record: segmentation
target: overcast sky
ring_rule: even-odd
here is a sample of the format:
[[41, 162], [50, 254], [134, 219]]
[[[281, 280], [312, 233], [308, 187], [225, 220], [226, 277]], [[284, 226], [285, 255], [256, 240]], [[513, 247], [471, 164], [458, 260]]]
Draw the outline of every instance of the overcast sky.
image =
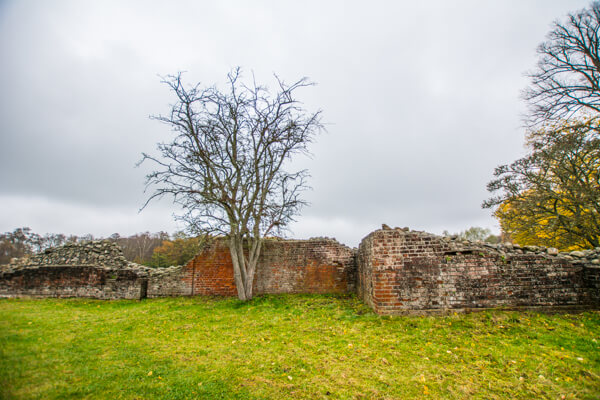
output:
[[294, 162], [310, 170], [313, 190], [304, 196], [311, 202], [292, 227], [292, 237], [330, 236], [352, 246], [382, 223], [432, 232], [459, 231], [474, 225], [500, 230], [490, 211], [480, 208], [495, 166], [510, 162], [524, 154], [521, 115], [526, 109], [518, 94], [529, 83], [523, 74], [535, 66], [537, 45], [543, 41], [553, 21], [588, 5], [586, 1], [332, 1], [26, 1], [0, 1], [0, 232], [27, 225], [40, 234], [47, 232], [107, 236], [117, 231], [123, 236], [143, 231], [177, 231], [172, 215], [179, 211], [167, 201], [154, 203], [138, 214], [145, 199], [143, 178], [149, 167], [134, 168], [142, 152], [153, 152], [158, 141], [170, 139], [170, 129], [147, 116], [167, 112], [173, 98], [158, 76], [184, 71], [188, 83], [221, 84], [232, 67], [241, 66], [249, 77], [253, 71], [258, 82], [270, 82], [274, 72], [288, 82], [307, 76], [318, 84], [297, 94], [309, 110], [322, 109], [327, 130], [312, 147], [313, 158]]

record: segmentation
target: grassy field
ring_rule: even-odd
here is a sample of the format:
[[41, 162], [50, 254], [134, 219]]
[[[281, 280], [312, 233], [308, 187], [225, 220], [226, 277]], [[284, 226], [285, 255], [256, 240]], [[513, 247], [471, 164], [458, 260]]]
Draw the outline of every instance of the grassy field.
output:
[[379, 317], [354, 297], [288, 295], [262, 297], [245, 304], [233, 299], [175, 298], [135, 301], [99, 301], [82, 299], [0, 300], [0, 396], [5, 399], [66, 399], [70, 398], [125, 399], [411, 399], [431, 398], [534, 399], [600, 399], [600, 313], [554, 314], [494, 311], [442, 316]]

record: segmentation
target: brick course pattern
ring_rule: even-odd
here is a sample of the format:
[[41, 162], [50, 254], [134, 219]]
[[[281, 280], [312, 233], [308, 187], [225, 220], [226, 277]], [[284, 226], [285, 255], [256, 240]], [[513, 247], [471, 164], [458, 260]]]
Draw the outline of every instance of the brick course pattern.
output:
[[[385, 226], [364, 238], [357, 251], [330, 239], [291, 240], [269, 239], [265, 241], [255, 276], [254, 294], [299, 293], [356, 293], [379, 314], [502, 307], [600, 307], [600, 249], [561, 253], [553, 249], [509, 244], [493, 245], [439, 237], [428, 233]], [[67, 245], [0, 267], [0, 297], [89, 297], [103, 299], [139, 299], [151, 297], [202, 295], [236, 296], [231, 256], [223, 239], [215, 240], [185, 266], [154, 269], [126, 261], [117, 245], [107, 241]]]
[[423, 232], [410, 231], [405, 229], [382, 229], [372, 233], [363, 240], [358, 250], [358, 295], [379, 314], [394, 314], [411, 311], [490, 308], [499, 306], [520, 307], [593, 306], [598, 304], [600, 281], [599, 269], [564, 257], [522, 251], [509, 253], [493, 248], [468, 242], [458, 243]]
[[[187, 265], [155, 269], [128, 262], [122, 257], [122, 252], [116, 244], [106, 241], [99, 241], [75, 245], [71, 244], [53, 249], [27, 259], [19, 260], [0, 269], [0, 297], [86, 297], [104, 299], [136, 299], [150, 297], [202, 295], [235, 296], [237, 293], [233, 276], [233, 268], [229, 250], [223, 240], [215, 240]], [[331, 239], [321, 238], [308, 240], [291, 240], [269, 239], [265, 241], [255, 276], [254, 294], [281, 293], [345, 293], [354, 291], [356, 269], [353, 250]]]
[[21, 297], [25, 296], [32, 297], [85, 297], [101, 299], [139, 299], [144, 297], [144, 289], [147, 279], [131, 269], [118, 269], [90, 266], [68, 265], [48, 265], [35, 268], [20, 269], [0, 274], [0, 297]]
[[228, 296], [235, 296], [237, 292], [235, 285], [233, 271], [233, 266], [229, 250], [224, 241], [216, 240], [208, 246], [198, 255], [185, 266], [182, 271], [182, 278], [190, 295], [205, 295]]
[[[297, 293], [345, 293], [355, 291], [355, 273], [356, 269], [353, 250], [331, 239], [323, 239], [297, 240], [287, 240], [269, 239], [264, 242], [254, 281], [254, 294]], [[232, 296], [237, 295], [233, 274], [233, 267], [229, 249], [222, 240], [215, 241], [183, 268], [183, 278], [192, 294]]]
[[148, 275], [148, 284], [147, 297], [150, 298], [191, 295], [191, 291], [187, 280], [185, 279], [184, 268], [181, 266], [171, 266], [173, 267], [155, 269], [150, 271]]

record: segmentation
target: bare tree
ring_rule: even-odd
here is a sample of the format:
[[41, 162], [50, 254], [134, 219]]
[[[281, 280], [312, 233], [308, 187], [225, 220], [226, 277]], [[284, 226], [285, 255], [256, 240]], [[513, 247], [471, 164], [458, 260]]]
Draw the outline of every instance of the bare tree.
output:
[[113, 234], [109, 239], [115, 242], [121, 247], [124, 256], [127, 260], [143, 264], [147, 264], [151, 261], [154, 249], [160, 246], [164, 241], [169, 239], [169, 235], [165, 232], [152, 233], [148, 232], [137, 233], [128, 237], [121, 237], [117, 234]]
[[221, 92], [215, 87], [201, 88], [199, 84], [189, 87], [183, 86], [181, 74], [170, 76], [163, 80], [175, 94], [177, 100], [169, 115], [152, 117], [172, 127], [176, 137], [170, 142], [157, 144], [161, 158], [143, 154], [143, 160], [152, 160], [159, 168], [147, 176], [147, 185], [154, 190], [144, 207], [154, 198], [170, 194], [185, 212], [179, 217], [193, 234], [225, 234], [232, 259], [238, 296], [243, 301], [253, 297], [253, 280], [264, 237], [284, 229], [305, 203], [299, 195], [306, 186], [307, 171], [286, 172], [286, 163], [294, 154], [307, 153], [307, 146], [322, 128], [319, 111], [308, 113], [294, 97], [295, 90], [312, 85], [305, 77], [290, 85], [277, 78], [278, 90], [272, 95], [267, 88], [256, 84], [247, 85], [241, 82], [241, 70], [237, 68], [228, 74], [228, 92]]
[[599, 31], [600, 25], [600, 2], [592, 2], [590, 7], [569, 15], [564, 23], [555, 22], [553, 28], [547, 36], [547, 40], [538, 47], [539, 59], [537, 69], [527, 75], [531, 78], [530, 87], [524, 91], [523, 98], [529, 103], [530, 111], [527, 123], [532, 126], [543, 122], [569, 118], [582, 109], [596, 113], [600, 112], [600, 57], [599, 53], [600, 45]]
[[54, 234], [48, 233], [42, 236], [32, 231], [29, 227], [16, 228], [13, 232], [6, 232], [0, 235], [0, 264], [8, 263], [11, 258], [20, 257], [40, 252], [50, 247], [54, 247], [59, 246], [65, 243], [67, 239], [64, 234]]
[[27, 227], [17, 228], [12, 232], [6, 232], [0, 235], [0, 264], [7, 264], [12, 258], [16, 258], [35, 253], [35, 247], [39, 241], [40, 237], [39, 235], [31, 231], [31, 229]]
[[496, 243], [499, 241], [499, 237], [492, 234], [491, 230], [487, 228], [477, 227], [471, 227], [465, 230], [458, 233], [451, 233], [446, 230], [443, 231], [442, 235], [448, 237], [455, 237], [460, 240], [479, 241], [485, 241], [491, 243]]
[[48, 248], [53, 247], [58, 247], [64, 245], [67, 240], [66, 235], [60, 234], [46, 233], [41, 240], [41, 244], [38, 251]]

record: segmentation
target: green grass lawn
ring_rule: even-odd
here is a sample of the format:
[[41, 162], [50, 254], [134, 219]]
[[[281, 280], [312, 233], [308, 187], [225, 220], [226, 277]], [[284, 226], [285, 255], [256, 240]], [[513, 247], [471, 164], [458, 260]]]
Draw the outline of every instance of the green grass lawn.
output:
[[190, 298], [168, 298], [139, 301], [99, 301], [86, 299], [0, 300], [0, 396], [5, 399], [66, 399], [70, 398], [127, 399], [289, 399], [405, 399], [409, 398], [554, 399], [600, 399], [600, 313], [546, 314], [527, 312], [489, 311], [459, 315], [382, 317], [375, 315], [355, 297], [283, 295], [262, 297], [245, 304], [234, 299]]

